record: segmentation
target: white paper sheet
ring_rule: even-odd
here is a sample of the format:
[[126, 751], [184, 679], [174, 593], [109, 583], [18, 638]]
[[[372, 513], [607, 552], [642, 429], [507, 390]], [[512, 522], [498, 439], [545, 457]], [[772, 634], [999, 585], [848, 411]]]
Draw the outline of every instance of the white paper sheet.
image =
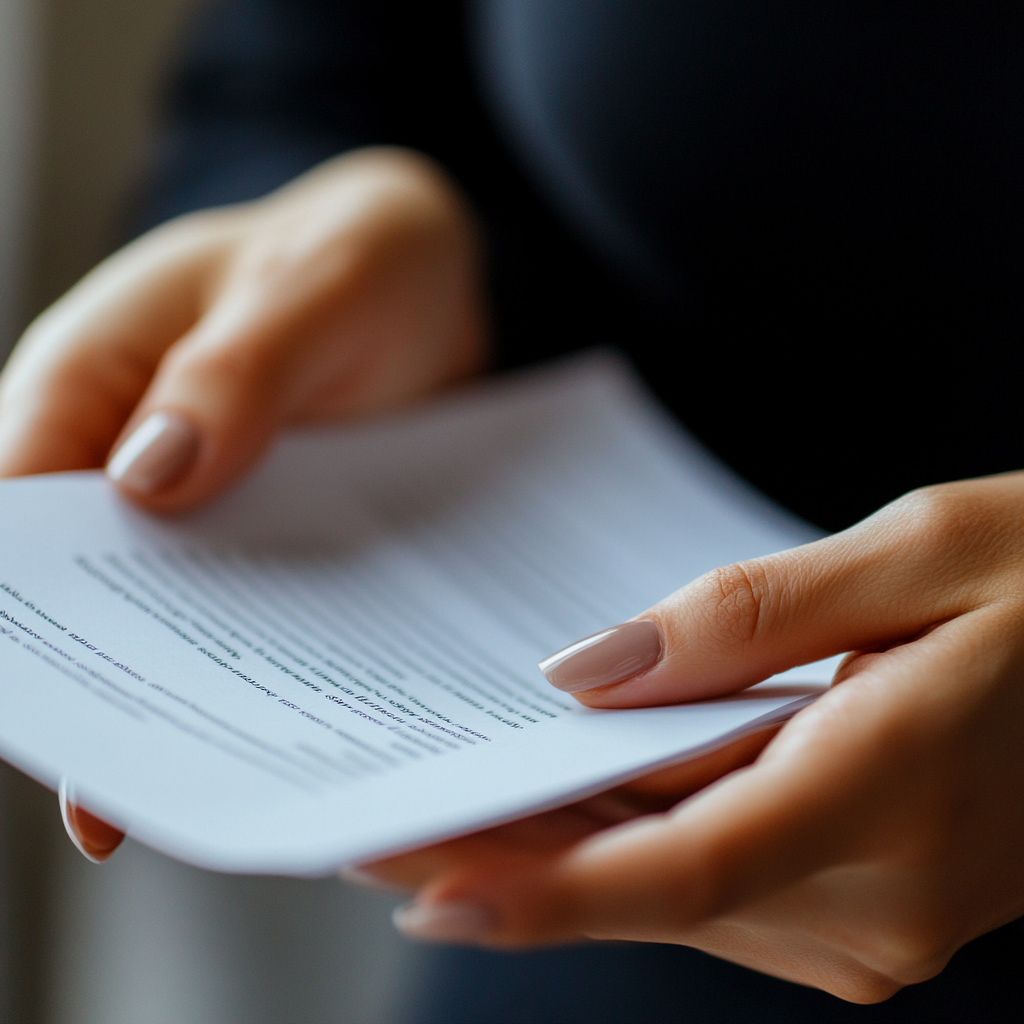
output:
[[535, 668], [537, 659], [576, 639], [627, 618], [713, 566], [791, 546], [815, 534], [741, 483], [663, 416], [614, 357], [599, 354], [474, 390], [387, 422], [290, 434], [248, 480], [206, 511], [176, 520], [159, 520], [127, 508], [98, 473], [61, 474], [0, 483], [0, 750], [5, 758], [53, 787], [67, 776], [84, 804], [147, 844], [200, 866], [232, 871], [314, 874], [552, 806], [717, 744], [757, 722], [788, 716], [819, 692], [832, 666], [810, 666], [726, 700], [669, 708], [594, 713], [552, 689]]

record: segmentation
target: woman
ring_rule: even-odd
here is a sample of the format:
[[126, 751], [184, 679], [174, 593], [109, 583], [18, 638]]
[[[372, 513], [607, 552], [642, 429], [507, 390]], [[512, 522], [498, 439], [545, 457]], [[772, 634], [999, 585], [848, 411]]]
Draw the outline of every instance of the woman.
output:
[[[440, 953], [435, 998], [422, 1020], [676, 1020], [688, 1009], [700, 1018], [994, 1020], [1020, 1016], [1024, 897], [1024, 519], [1024, 420], [1018, 395], [1022, 317], [1024, 14], [1016, 5], [517, 0], [427, 5], [301, 0], [236, 0], [217, 9], [199, 35], [178, 86], [175, 123], [147, 208], [152, 221], [242, 198], [254, 201], [171, 220], [111, 257], [31, 327], [5, 373], [0, 401], [0, 468], [7, 475], [102, 465], [129, 498], [158, 513], [180, 512], [210, 498], [252, 465], [282, 425], [383, 411], [492, 366], [507, 366], [600, 340], [624, 347], [679, 418], [734, 467], [787, 507], [837, 534], [814, 545], [717, 571], [681, 589], [580, 656], [555, 658], [549, 677], [592, 707], [626, 707], [679, 701], [737, 689], [791, 665], [851, 650], [830, 693], [784, 728], [618, 791], [616, 801], [589, 803], [366, 868], [419, 893], [398, 921], [411, 936], [516, 949], [589, 937], [669, 944], [532, 953], [523, 961], [467, 951]], [[117, 839], [74, 809], [82, 842], [97, 852]], [[315, 169], [263, 199], [253, 199], [316, 163]], [[701, 949], [763, 975], [700, 957]]]

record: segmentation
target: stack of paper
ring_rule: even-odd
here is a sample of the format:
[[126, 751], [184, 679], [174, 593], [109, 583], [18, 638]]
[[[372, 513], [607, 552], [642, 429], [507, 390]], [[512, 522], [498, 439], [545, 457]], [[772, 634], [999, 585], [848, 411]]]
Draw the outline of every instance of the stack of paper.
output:
[[707, 748], [757, 724], [788, 716], [819, 692], [831, 669], [818, 665], [727, 699], [676, 707], [613, 712], [588, 711], [547, 685], [536, 661], [575, 639], [628, 618], [713, 566], [801, 543], [815, 534], [739, 481], [665, 418], [615, 357], [598, 355], [488, 385], [386, 422], [289, 434], [244, 484], [201, 513], [174, 520], [151, 518], [126, 506], [98, 472], [62, 474], [0, 483], [0, 753], [49, 786], [70, 778], [82, 803], [155, 848], [198, 865], [224, 870], [314, 874], [561, 804]]

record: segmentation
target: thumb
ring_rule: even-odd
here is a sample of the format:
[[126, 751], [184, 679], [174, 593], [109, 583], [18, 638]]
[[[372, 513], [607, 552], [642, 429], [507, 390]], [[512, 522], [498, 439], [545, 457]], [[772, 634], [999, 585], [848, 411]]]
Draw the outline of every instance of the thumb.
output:
[[956, 558], [943, 556], [959, 542], [953, 530], [939, 528], [943, 502], [928, 490], [908, 495], [843, 533], [787, 551], [715, 569], [660, 602], [635, 619], [587, 637], [543, 660], [539, 667], [553, 685], [593, 707], [635, 707], [707, 698], [737, 691], [790, 668], [849, 651], [877, 647], [910, 637], [930, 625], [960, 613], [972, 600], [970, 552], [957, 547]]

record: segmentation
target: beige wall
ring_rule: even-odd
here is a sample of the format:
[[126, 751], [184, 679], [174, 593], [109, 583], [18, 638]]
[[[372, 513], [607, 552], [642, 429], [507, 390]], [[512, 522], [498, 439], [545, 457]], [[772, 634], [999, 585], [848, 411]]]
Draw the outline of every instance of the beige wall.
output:
[[[130, 843], [100, 870], [81, 859], [63, 834], [54, 794], [0, 763], [0, 1024], [290, 1024], [294, 1021], [335, 1020], [353, 1024], [387, 1024], [419, 974], [418, 950], [400, 939], [388, 922], [392, 898], [323, 881], [224, 877], [187, 868]], [[151, 137], [154, 102], [176, 37], [197, 0], [0, 0], [0, 325], [5, 314], [9, 329], [54, 300], [110, 249], [119, 216]]]
[[13, 338], [19, 319], [19, 303], [24, 290], [25, 254], [28, 225], [27, 197], [33, 150], [33, 131], [36, 122], [37, 12], [36, 0], [0, 0], [0, 355]]
[[36, 0], [40, 59], [36, 77], [38, 85], [34, 163], [29, 209], [29, 258], [21, 305], [23, 315], [34, 313], [60, 295], [111, 248], [117, 220], [149, 142], [156, 98], [174, 45], [197, 0]]
[[[27, 320], [67, 288], [109, 250], [113, 225], [150, 138], [156, 94], [176, 37], [196, 0], [0, 0], [0, 362]], [[53, 952], [65, 911], [57, 894], [58, 864], [67, 856], [54, 795], [0, 763], [0, 1023], [62, 1024], [69, 1019], [50, 1014], [56, 965]]]

